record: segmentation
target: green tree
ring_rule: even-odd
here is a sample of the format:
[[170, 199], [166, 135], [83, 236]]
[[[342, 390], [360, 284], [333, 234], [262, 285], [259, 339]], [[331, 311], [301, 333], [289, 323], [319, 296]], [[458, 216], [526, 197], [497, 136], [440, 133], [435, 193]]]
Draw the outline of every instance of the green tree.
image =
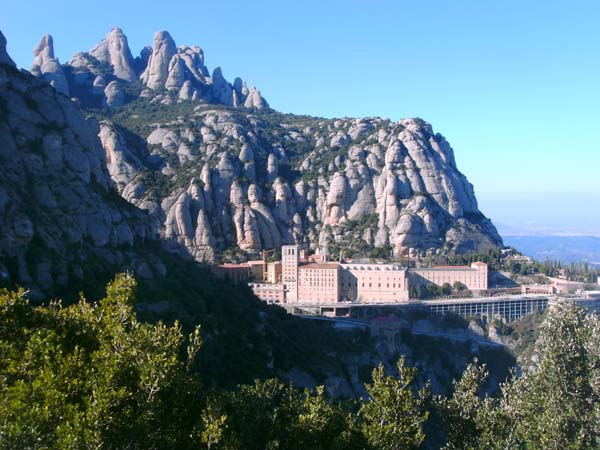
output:
[[467, 290], [467, 286], [461, 282], [460, 281], [456, 281], [453, 285], [454, 289], [458, 291], [463, 291]]
[[327, 399], [323, 387], [318, 387], [314, 393], [308, 390], [301, 391], [274, 379], [263, 381], [258, 380], [252, 385], [241, 385], [234, 391], [217, 393], [211, 397], [202, 417], [204, 426], [202, 441], [211, 448], [242, 449], [269, 449], [273, 448], [292, 449], [306, 449], [365, 448], [358, 429], [354, 425], [355, 421], [342, 406]]
[[180, 325], [146, 324], [137, 321], [132, 306], [136, 284], [130, 275], [120, 275], [108, 286], [106, 297], [96, 304], [87, 303], [83, 298], [76, 304], [64, 309], [58, 302], [46, 307], [33, 307], [25, 300], [23, 292], [11, 293], [5, 292], [0, 295], [0, 426], [0, 448], [185, 448], [191, 445], [190, 436], [195, 432], [198, 396], [201, 391], [197, 378], [190, 373], [189, 367], [200, 345], [199, 329], [191, 334], [187, 349], [187, 362], [182, 353], [184, 339]]
[[466, 449], [479, 450], [495, 449], [500, 450], [515, 449], [519, 448], [517, 441], [514, 437], [514, 418], [507, 415], [506, 401], [507, 393], [511, 391], [507, 386], [499, 398], [494, 398], [482, 396], [482, 387], [488, 376], [485, 365], [478, 366], [476, 361], [469, 365], [463, 374], [460, 380], [453, 383], [454, 388], [452, 396], [448, 398], [442, 396], [436, 397], [435, 402], [438, 409], [438, 415], [445, 425], [447, 442], [444, 448], [450, 450]]
[[405, 449], [416, 449], [423, 443], [425, 436], [423, 429], [423, 425], [429, 414], [426, 407], [426, 400], [428, 396], [428, 386], [415, 393], [415, 383], [416, 369], [412, 367], [406, 367], [402, 358], [397, 363], [398, 377], [386, 375], [382, 365], [372, 371], [372, 383], [365, 386], [370, 398], [361, 404], [359, 411], [362, 432], [371, 447], [384, 450]]
[[594, 314], [588, 316], [582, 308], [569, 304], [557, 304], [548, 315], [542, 326], [538, 343], [538, 362], [533, 369], [515, 382], [509, 406], [514, 410], [519, 418], [516, 431], [528, 448], [574, 449], [589, 448], [597, 448], [600, 444], [600, 417], [599, 413], [600, 397], [599, 384], [600, 350], [598, 334], [600, 330], [599, 318]]
[[441, 287], [441, 295], [442, 295], [446, 296], [451, 294], [452, 292], [452, 286], [448, 283], [444, 283]]
[[542, 325], [538, 339], [536, 363], [519, 378], [514, 377], [502, 385], [500, 396], [496, 398], [482, 397], [480, 390], [486, 375], [485, 369], [471, 365], [457, 384], [452, 399], [438, 398], [436, 402], [446, 427], [448, 449], [591, 449], [600, 447], [600, 321], [596, 314], [588, 314], [580, 307], [570, 304], [558, 304], [553, 306]]

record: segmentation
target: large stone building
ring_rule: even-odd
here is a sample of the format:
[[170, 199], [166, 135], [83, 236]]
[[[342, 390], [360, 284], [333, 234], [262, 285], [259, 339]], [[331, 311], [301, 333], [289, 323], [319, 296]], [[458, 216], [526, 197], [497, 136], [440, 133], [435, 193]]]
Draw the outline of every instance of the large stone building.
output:
[[337, 303], [340, 299], [340, 265], [336, 263], [310, 263], [298, 267], [298, 301], [302, 303]]
[[407, 270], [396, 264], [342, 264], [340, 296], [342, 300], [363, 302], [367, 303], [372, 302], [387, 302], [385, 303], [404, 301], [408, 301], [408, 287], [406, 273]]
[[282, 246], [282, 281], [285, 293], [285, 301], [289, 303], [336, 303], [342, 301], [356, 301], [368, 303], [383, 302], [387, 303], [404, 301], [408, 301], [408, 287], [406, 279], [406, 270], [396, 264], [343, 264], [327, 262], [300, 264], [300, 250], [298, 245]]
[[249, 283], [250, 287], [258, 298], [268, 303], [273, 303], [277, 304], [284, 303], [285, 300], [284, 295], [284, 286], [280, 283]]
[[[299, 245], [286, 245], [282, 247], [281, 276], [275, 275], [275, 265], [272, 274], [268, 278], [269, 283], [253, 283], [251, 286], [259, 298], [275, 303], [279, 302], [309, 304], [332, 304], [340, 302], [385, 303], [405, 302], [409, 300], [409, 278], [407, 270], [398, 264], [383, 264], [341, 263], [327, 262], [325, 258], [305, 258]], [[420, 283], [431, 283], [441, 286], [447, 283], [453, 286], [458, 282], [471, 290], [486, 290], [488, 285], [488, 266], [478, 261], [469, 266], [446, 266], [414, 269], [410, 270], [410, 281]]]
[[488, 265], [482, 262], [475, 262], [468, 266], [438, 266], [430, 268], [423, 268], [411, 269], [411, 273], [417, 282], [428, 282], [442, 287], [446, 283], [453, 287], [456, 282], [463, 284], [469, 290], [484, 290], [488, 288]]
[[267, 268], [267, 281], [270, 283], [280, 283], [282, 276], [282, 266], [281, 262], [277, 261], [268, 263]]
[[285, 295], [286, 302], [298, 302], [298, 270], [300, 259], [300, 247], [297, 245], [287, 245], [282, 247], [282, 283], [284, 287]]

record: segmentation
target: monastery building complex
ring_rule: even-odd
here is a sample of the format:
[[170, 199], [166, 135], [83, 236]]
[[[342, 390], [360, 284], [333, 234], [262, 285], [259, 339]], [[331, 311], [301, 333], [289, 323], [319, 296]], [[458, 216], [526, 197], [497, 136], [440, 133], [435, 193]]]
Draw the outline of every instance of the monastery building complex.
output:
[[276, 262], [252, 261], [241, 264], [226, 264], [214, 267], [213, 271], [218, 276], [239, 282], [248, 281], [255, 294], [262, 300], [269, 303], [334, 304], [340, 302], [381, 303], [409, 302], [409, 283], [434, 284], [442, 287], [446, 283], [453, 286], [457, 281], [473, 292], [488, 289], [488, 265], [481, 262], [475, 262], [469, 266], [443, 266], [428, 268], [407, 269], [396, 263], [349, 263], [327, 262], [325, 257], [318, 255], [308, 257], [299, 245], [286, 245], [281, 248], [282, 260]]

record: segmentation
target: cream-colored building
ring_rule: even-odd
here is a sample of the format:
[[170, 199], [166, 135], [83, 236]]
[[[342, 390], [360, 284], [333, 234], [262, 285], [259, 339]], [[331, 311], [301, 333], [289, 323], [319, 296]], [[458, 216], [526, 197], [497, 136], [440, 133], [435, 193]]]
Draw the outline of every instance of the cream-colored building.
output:
[[268, 303], [273, 303], [278, 304], [284, 302], [284, 289], [282, 283], [249, 283], [250, 288], [252, 289], [254, 293], [259, 299]]
[[397, 264], [362, 264], [310, 263], [296, 266], [296, 276], [294, 280], [294, 268], [295, 260], [293, 250], [285, 248], [281, 250], [284, 255], [282, 277], [286, 295], [286, 302], [311, 303], [327, 304], [343, 301], [356, 301], [368, 303], [390, 303], [407, 301], [409, 297], [406, 270]]
[[[405, 302], [409, 300], [409, 279], [407, 270], [398, 264], [370, 264], [352, 263], [306, 262], [311, 259], [303, 258], [301, 263], [301, 249], [299, 245], [284, 245], [282, 249], [282, 263], [269, 263], [267, 270], [269, 283], [251, 284], [252, 288], [259, 297], [275, 302], [319, 304], [329, 304], [346, 301], [368, 303], [386, 303]], [[476, 262], [468, 266], [444, 266], [429, 268], [410, 269], [411, 281], [423, 283], [431, 283], [441, 286], [447, 283], [453, 286], [459, 281], [470, 290], [485, 290], [488, 286], [488, 265], [481, 262]]]
[[282, 247], [282, 283], [284, 287], [285, 297], [286, 302], [298, 302], [298, 270], [300, 258], [300, 246], [296, 245], [286, 245]]
[[407, 301], [409, 297], [408, 294], [408, 287], [406, 275], [406, 269], [396, 264], [342, 264], [340, 288], [341, 299], [348, 301], [356, 301], [369, 303], [376, 302], [386, 302], [384, 303]]
[[305, 265], [299, 266], [298, 272], [299, 276], [298, 291], [298, 303], [337, 303], [340, 298], [340, 265], [336, 263], [311, 263]]
[[469, 290], [484, 290], [488, 288], [488, 265], [482, 262], [475, 262], [468, 266], [438, 266], [430, 268], [421, 268], [411, 269], [411, 273], [417, 276], [413, 278], [419, 281], [432, 283], [441, 287], [446, 283], [452, 286], [457, 282], [462, 283]]
[[280, 261], [268, 263], [267, 268], [267, 282], [272, 283], [280, 283], [282, 276], [282, 264]]
[[542, 285], [538, 284], [525, 285], [525, 284], [521, 286], [521, 294], [554, 294], [556, 291], [554, 286], [550, 284], [546, 284]]

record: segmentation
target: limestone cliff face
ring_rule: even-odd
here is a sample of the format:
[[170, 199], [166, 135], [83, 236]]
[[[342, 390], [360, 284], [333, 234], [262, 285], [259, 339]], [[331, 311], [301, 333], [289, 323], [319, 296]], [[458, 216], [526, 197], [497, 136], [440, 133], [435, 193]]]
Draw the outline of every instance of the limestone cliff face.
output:
[[[31, 298], [43, 298], [65, 287], [74, 280], [81, 279], [92, 258], [112, 266], [129, 267], [135, 270], [143, 263], [131, 251], [136, 243], [157, 237], [156, 224], [147, 214], [121, 200], [112, 186], [112, 181], [107, 169], [107, 157], [97, 136], [100, 130], [98, 122], [84, 117], [71, 101], [46, 83], [19, 71], [7, 64], [0, 64], [0, 274], [3, 282], [12, 282], [29, 288]], [[46, 51], [44, 58], [53, 56]]]
[[472, 186], [456, 167], [453, 150], [442, 136], [434, 133], [430, 125], [419, 119], [406, 119], [396, 122], [378, 118], [330, 120], [268, 114], [243, 114], [237, 111], [198, 107], [195, 112], [172, 122], [142, 127], [138, 132], [145, 137], [145, 145], [129, 148], [121, 132], [110, 122], [102, 123], [101, 139], [108, 157], [109, 170], [127, 200], [153, 214], [162, 224], [162, 234], [175, 250], [203, 261], [234, 245], [250, 253], [292, 242], [330, 245], [343, 240], [349, 229], [354, 229], [368, 217], [371, 225], [362, 228], [360, 239], [368, 245], [388, 249], [394, 252], [424, 252], [439, 249], [452, 249], [460, 252], [484, 250], [502, 244], [494, 225], [479, 212]]

